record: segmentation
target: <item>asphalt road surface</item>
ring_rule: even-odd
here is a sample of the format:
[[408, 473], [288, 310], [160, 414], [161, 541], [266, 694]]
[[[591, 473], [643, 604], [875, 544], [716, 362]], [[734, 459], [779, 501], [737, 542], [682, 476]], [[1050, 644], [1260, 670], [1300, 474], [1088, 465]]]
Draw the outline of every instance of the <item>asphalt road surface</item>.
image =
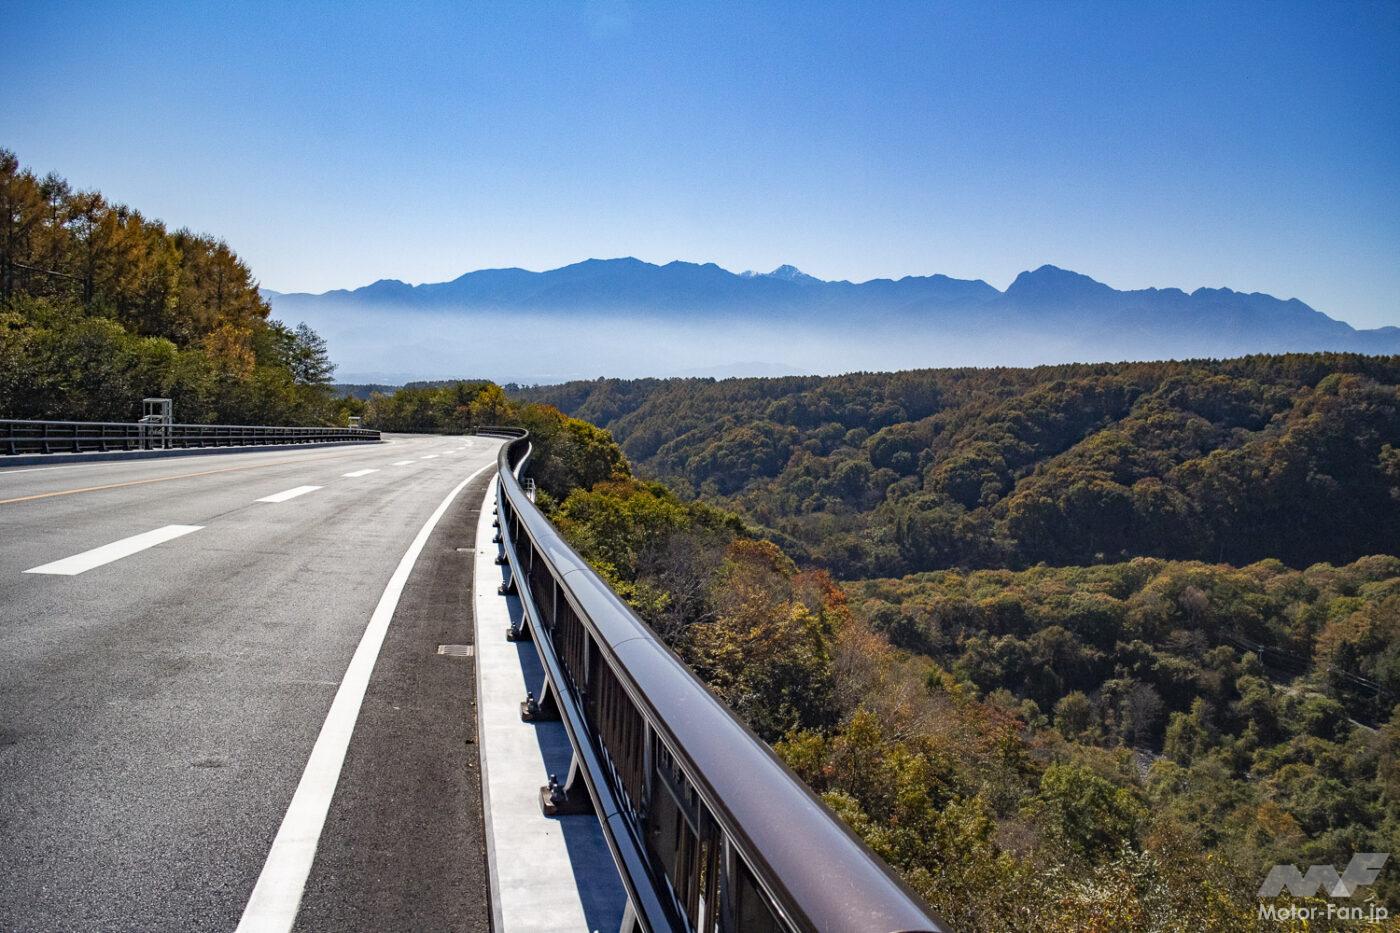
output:
[[386, 444], [6, 469], [0, 459], [0, 930], [275, 930], [487, 930], [490, 917], [475, 747], [473, 663], [458, 646], [471, 644], [472, 554], [478, 511], [501, 442], [487, 438], [389, 436]]

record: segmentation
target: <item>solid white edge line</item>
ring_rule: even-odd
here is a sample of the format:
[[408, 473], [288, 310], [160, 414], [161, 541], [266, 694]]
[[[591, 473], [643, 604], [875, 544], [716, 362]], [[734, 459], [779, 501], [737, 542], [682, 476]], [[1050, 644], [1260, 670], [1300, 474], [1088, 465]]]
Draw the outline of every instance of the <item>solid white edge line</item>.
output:
[[490, 464], [477, 470], [452, 489], [423, 525], [390, 578], [345, 673], [238, 926], [237, 933], [286, 933], [293, 928], [326, 817], [367, 687], [394, 612], [412, 570], [431, 533], [456, 497], [472, 480], [495, 465]]
[[140, 552], [165, 542], [199, 530], [205, 526], [167, 525], [156, 529], [129, 537], [24, 571], [22, 573], [73, 576]]
[[297, 497], [320, 489], [325, 487], [314, 485], [306, 485], [295, 487], [281, 492], [257, 499], [256, 502], [269, 503], [281, 503]]
[[[10, 475], [23, 473], [61, 469], [73, 465], [86, 465], [84, 464], [64, 464], [62, 465], [27, 468], [11, 469], [0, 469], [0, 478]], [[92, 461], [98, 463], [102, 463], [99, 461]]]

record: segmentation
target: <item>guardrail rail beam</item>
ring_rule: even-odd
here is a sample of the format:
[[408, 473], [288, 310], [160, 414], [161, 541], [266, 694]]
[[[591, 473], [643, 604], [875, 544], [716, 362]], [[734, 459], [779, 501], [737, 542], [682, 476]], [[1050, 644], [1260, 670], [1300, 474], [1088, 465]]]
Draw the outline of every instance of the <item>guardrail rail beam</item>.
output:
[[54, 453], [58, 447], [69, 453], [248, 446], [268, 446], [293, 444], [375, 442], [380, 441], [380, 431], [363, 428], [173, 424], [154, 425], [137, 422], [90, 422], [0, 419], [0, 454], [9, 455]]

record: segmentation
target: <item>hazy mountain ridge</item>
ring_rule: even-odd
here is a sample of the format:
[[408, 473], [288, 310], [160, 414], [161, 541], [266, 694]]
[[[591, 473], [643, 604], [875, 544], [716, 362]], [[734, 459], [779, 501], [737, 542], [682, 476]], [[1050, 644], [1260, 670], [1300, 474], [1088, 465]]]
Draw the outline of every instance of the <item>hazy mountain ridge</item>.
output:
[[[1297, 300], [1224, 288], [1119, 290], [1079, 273], [1048, 265], [1019, 274], [1004, 292], [979, 279], [958, 279], [940, 274], [858, 282], [820, 280], [786, 264], [769, 273], [731, 272], [711, 263], [672, 262], [662, 265], [626, 258], [585, 261], [540, 273], [517, 268], [476, 270], [448, 282], [412, 285], [394, 279], [320, 294], [264, 292], [279, 317], [292, 322], [305, 320], [327, 335], [344, 369], [358, 371], [410, 370], [419, 377], [449, 376], [464, 369], [497, 377], [552, 380], [603, 375], [671, 375], [699, 370], [730, 369], [753, 356], [753, 346], [776, 346], [786, 368], [813, 373], [951, 365], [1032, 365], [1044, 363], [1240, 356], [1252, 353], [1335, 351], [1387, 354], [1400, 352], [1400, 327], [1358, 330]], [[534, 341], [529, 353], [503, 361], [503, 347], [455, 362], [475, 347], [482, 327], [527, 327]]]
[[[457, 310], [598, 310], [616, 308], [656, 311], [673, 308], [751, 312], [765, 308], [814, 307], [858, 300], [895, 309], [919, 310], [923, 305], [996, 305], [1023, 310], [1069, 306], [1085, 308], [1118, 304], [1125, 309], [1153, 305], [1162, 310], [1178, 310], [1193, 304], [1216, 311], [1233, 310], [1274, 313], [1301, 319], [1314, 317], [1341, 332], [1360, 332], [1294, 298], [1282, 299], [1263, 293], [1245, 293], [1226, 288], [1199, 288], [1189, 293], [1174, 287], [1119, 291], [1086, 275], [1049, 265], [1020, 273], [1004, 293], [980, 279], [958, 279], [940, 274], [863, 281], [821, 280], [786, 264], [769, 273], [731, 272], [711, 263], [699, 264], [677, 261], [658, 266], [629, 257], [604, 260], [592, 259], [540, 273], [517, 268], [475, 270], [448, 282], [417, 285], [387, 278], [353, 290], [339, 289], [317, 294], [264, 291], [265, 295], [285, 307], [318, 302], [368, 301]], [[1400, 328], [1388, 327], [1374, 332], [1400, 332]]]
[[963, 302], [993, 301], [1000, 293], [982, 280], [960, 280], [941, 275], [855, 282], [819, 280], [787, 265], [768, 273], [733, 273], [712, 263], [699, 264], [676, 261], [661, 266], [630, 258], [603, 260], [592, 259], [545, 272], [532, 272], [518, 268], [472, 271], [448, 282], [412, 286], [397, 280], [382, 280], [354, 290], [335, 290], [319, 294], [265, 292], [277, 305], [290, 308], [315, 303], [395, 304], [425, 310], [577, 312], [581, 310], [650, 313], [676, 311], [746, 314], [818, 310], [855, 303], [884, 312]]

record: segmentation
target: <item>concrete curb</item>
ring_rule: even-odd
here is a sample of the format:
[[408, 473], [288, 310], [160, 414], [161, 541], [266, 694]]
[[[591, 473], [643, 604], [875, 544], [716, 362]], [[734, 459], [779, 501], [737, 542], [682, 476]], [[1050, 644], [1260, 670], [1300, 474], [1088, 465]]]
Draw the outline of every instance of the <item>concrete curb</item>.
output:
[[0, 455], [0, 469], [15, 466], [54, 465], [109, 461], [137, 460], [189, 456], [236, 453], [268, 452], [329, 447], [381, 444], [385, 441], [342, 441], [288, 444], [277, 444], [154, 450], [6, 455]]

